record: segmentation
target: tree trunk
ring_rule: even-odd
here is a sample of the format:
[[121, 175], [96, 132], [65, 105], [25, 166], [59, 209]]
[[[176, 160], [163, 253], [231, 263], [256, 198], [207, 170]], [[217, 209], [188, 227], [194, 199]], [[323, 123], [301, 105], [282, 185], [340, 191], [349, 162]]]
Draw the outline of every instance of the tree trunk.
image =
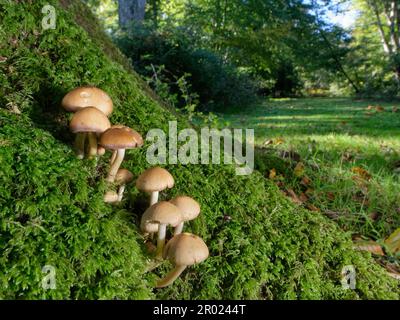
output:
[[144, 19], [145, 12], [146, 0], [118, 0], [119, 26], [123, 29], [129, 28], [133, 21], [134, 22], [141, 23]]

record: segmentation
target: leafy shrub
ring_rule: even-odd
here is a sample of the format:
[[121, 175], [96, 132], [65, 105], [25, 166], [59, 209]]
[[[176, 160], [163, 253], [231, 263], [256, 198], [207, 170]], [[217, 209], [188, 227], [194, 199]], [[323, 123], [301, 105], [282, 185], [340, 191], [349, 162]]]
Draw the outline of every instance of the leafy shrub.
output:
[[222, 111], [231, 106], [246, 106], [255, 100], [255, 87], [250, 78], [231, 65], [224, 63], [220, 57], [208, 50], [192, 48], [190, 37], [187, 33], [179, 30], [171, 30], [159, 31], [147, 26], [136, 26], [127, 34], [120, 34], [115, 37], [116, 43], [131, 60], [136, 71], [147, 78], [154, 76], [154, 67], [163, 66], [161, 76], [171, 89], [171, 95], [177, 94], [179, 105], [184, 106], [184, 100], [180, 93], [177, 82], [182, 76], [187, 75], [194, 93], [198, 94], [200, 105], [204, 111]]

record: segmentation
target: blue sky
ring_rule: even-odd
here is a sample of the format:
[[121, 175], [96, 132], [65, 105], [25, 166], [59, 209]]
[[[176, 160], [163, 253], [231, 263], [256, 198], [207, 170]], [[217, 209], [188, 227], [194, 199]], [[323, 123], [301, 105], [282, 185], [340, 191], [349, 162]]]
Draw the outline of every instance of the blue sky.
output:
[[327, 19], [332, 22], [341, 26], [345, 28], [351, 28], [354, 24], [357, 17], [357, 11], [348, 7], [342, 12], [338, 13], [330, 11], [327, 15]]
[[[354, 24], [356, 20], [358, 12], [352, 8], [352, 1], [334, 0], [332, 5], [333, 9], [325, 11], [324, 18], [328, 21], [339, 25], [345, 28], [351, 28]], [[320, 6], [326, 10], [325, 2], [321, 0], [315, 0]], [[302, 0], [307, 4], [311, 4], [312, 0]]]

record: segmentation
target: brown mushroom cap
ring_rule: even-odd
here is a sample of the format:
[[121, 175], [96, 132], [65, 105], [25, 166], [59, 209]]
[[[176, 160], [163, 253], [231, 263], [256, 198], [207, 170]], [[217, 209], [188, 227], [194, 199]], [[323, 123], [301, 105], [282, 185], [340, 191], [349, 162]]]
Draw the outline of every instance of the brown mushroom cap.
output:
[[163, 255], [165, 259], [168, 259], [176, 265], [187, 266], [202, 262], [209, 256], [209, 251], [207, 246], [201, 238], [195, 235], [188, 233], [182, 233], [175, 236], [169, 241], [165, 247]]
[[166, 224], [175, 227], [182, 221], [182, 214], [180, 209], [174, 205], [166, 201], [162, 201], [153, 205], [147, 209], [144, 213], [142, 217], [142, 222], [162, 224]]
[[160, 167], [155, 167], [148, 169], [141, 174], [138, 178], [136, 182], [136, 187], [140, 190], [146, 192], [162, 191], [167, 188], [172, 188], [174, 185], [174, 179], [170, 173], [166, 170]]
[[130, 128], [126, 127], [120, 128], [114, 128], [116, 127], [107, 129], [101, 136], [99, 144], [105, 148], [113, 150], [120, 149], [131, 149], [137, 147], [143, 146], [143, 140], [140, 134], [134, 130]]
[[123, 169], [119, 169], [117, 173], [115, 178], [115, 182], [118, 184], [126, 184], [132, 181], [134, 176], [133, 175], [129, 170], [125, 169], [121, 168]]
[[88, 132], [102, 133], [110, 127], [110, 122], [106, 115], [96, 108], [92, 107], [89, 107], [78, 110], [73, 116], [70, 123], [70, 129], [73, 133]]
[[98, 109], [108, 116], [112, 113], [113, 109], [113, 103], [111, 99], [106, 92], [98, 88], [90, 86], [86, 86], [82, 87], [79, 87], [71, 91], [65, 95], [61, 103], [64, 109], [68, 111], [75, 112], [83, 108], [87, 107], [92, 106]]
[[187, 221], [195, 219], [199, 214], [200, 212], [200, 205], [195, 200], [190, 197], [186, 196], [178, 196], [168, 201], [178, 207], [182, 211], [183, 221]]

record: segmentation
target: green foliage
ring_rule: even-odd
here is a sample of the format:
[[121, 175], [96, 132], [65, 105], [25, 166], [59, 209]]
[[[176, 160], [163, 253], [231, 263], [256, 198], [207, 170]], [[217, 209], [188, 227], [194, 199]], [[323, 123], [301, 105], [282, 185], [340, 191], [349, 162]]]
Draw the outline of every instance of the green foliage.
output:
[[347, 52], [345, 31], [338, 27], [333, 27], [330, 23], [317, 18], [315, 13], [319, 8], [319, 1], [306, 2], [301, 0], [289, 1], [261, 0], [242, 1], [238, 0], [224, 1], [216, 0], [176, 0], [162, 6], [160, 10], [166, 12], [167, 22], [189, 30], [193, 36], [193, 46], [211, 49], [231, 63], [245, 70], [259, 81], [263, 94], [275, 96], [289, 96], [298, 95], [304, 80], [311, 80], [314, 73], [320, 70], [326, 70], [332, 78], [340, 73], [340, 60]]
[[[79, 85], [92, 84], [100, 87], [110, 94], [116, 106], [111, 118], [112, 123], [123, 123], [144, 134], [153, 127], [167, 131], [168, 121], [177, 118], [149, 97], [138, 78], [109, 57], [113, 49], [97, 35], [90, 37], [72, 18], [79, 16], [79, 23], [91, 32], [98, 29], [91, 15], [78, 15], [86, 10], [79, 1], [54, 1], [44, 0], [21, 2], [16, 6], [13, 2], [1, 0], [0, 19], [2, 28], [0, 34], [0, 69], [0, 245], [2, 252], [0, 259], [0, 298], [117, 299], [143, 299], [147, 298], [190, 299], [201, 298], [230, 299], [348, 299], [399, 299], [398, 283], [386, 276], [384, 271], [368, 255], [353, 251], [349, 237], [323, 216], [295, 207], [285, 199], [275, 187], [258, 173], [243, 177], [236, 176], [233, 166], [219, 165], [166, 166], [176, 179], [176, 187], [161, 195], [163, 200], [179, 194], [187, 194], [198, 200], [202, 208], [202, 216], [187, 225], [187, 230], [202, 236], [210, 249], [210, 258], [200, 265], [188, 269], [174, 285], [165, 289], [153, 290], [155, 276], [164, 274], [170, 266], [166, 263], [152, 274], [144, 272], [148, 258], [137, 228], [145, 196], [130, 185], [125, 202], [117, 206], [105, 205], [102, 200], [105, 188], [103, 178], [108, 165], [109, 154], [98, 161], [76, 160], [72, 150], [72, 136], [68, 131], [68, 115], [61, 111], [59, 105], [64, 93]], [[142, 149], [129, 151], [123, 165], [137, 177], [148, 165], [146, 161], [146, 144]], [[49, 2], [57, 8], [57, 30], [40, 29], [41, 7]], [[344, 290], [340, 284], [341, 268], [352, 263], [357, 271], [357, 290]], [[57, 289], [44, 291], [41, 286], [42, 268], [46, 264], [55, 265], [57, 273]], [[187, 121], [179, 117], [179, 128], [188, 127]]]
[[185, 78], [190, 84], [190, 91], [199, 96], [199, 110], [220, 111], [230, 107], [247, 105], [254, 101], [256, 88], [247, 76], [231, 65], [226, 63], [217, 55], [210, 50], [196, 48], [191, 45], [195, 40], [191, 35], [181, 29], [171, 28], [166, 28], [160, 31], [151, 26], [135, 26], [129, 33], [116, 36], [115, 41], [121, 49], [131, 60], [136, 71], [145, 77], [153, 78], [157, 68], [157, 84], [152, 88], [164, 90], [159, 86], [168, 86], [171, 95], [175, 95], [176, 104], [180, 107], [186, 106], [187, 102], [179, 84], [179, 79]]

